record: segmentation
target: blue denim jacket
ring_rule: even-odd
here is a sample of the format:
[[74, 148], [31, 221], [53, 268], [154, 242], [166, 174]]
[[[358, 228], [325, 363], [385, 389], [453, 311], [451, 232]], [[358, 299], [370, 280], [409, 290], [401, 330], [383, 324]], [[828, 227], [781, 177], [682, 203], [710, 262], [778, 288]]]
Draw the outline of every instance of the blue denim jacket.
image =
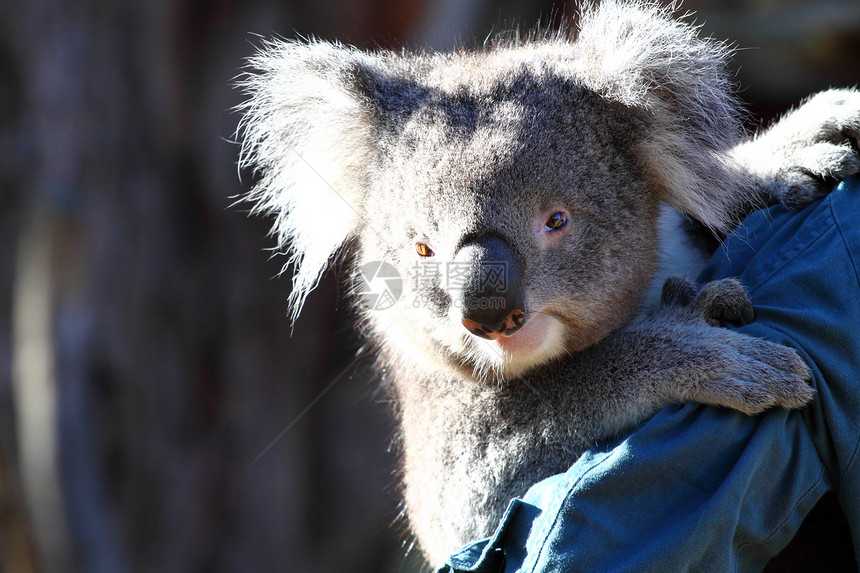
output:
[[757, 319], [740, 331], [797, 348], [812, 370], [817, 393], [814, 402], [801, 411], [772, 410], [761, 416], [749, 417], [727, 409], [690, 404], [667, 407], [626, 436], [586, 452], [567, 472], [536, 483], [521, 500], [513, 500], [493, 537], [465, 546], [439, 572], [562, 571], [758, 571], [792, 539], [804, 518], [826, 491], [834, 490], [850, 525], [855, 555], [860, 558], [860, 356], [860, 179], [841, 183], [833, 193], [797, 214], [776, 207], [751, 215], [722, 245], [702, 275], [702, 282], [734, 275], [748, 287]]

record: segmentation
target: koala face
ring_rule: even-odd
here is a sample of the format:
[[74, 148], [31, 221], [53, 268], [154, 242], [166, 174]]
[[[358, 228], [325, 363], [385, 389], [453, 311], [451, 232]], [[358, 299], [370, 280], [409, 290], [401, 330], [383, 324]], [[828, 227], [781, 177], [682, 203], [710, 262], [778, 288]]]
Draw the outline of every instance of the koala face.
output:
[[372, 338], [394, 358], [433, 373], [448, 371], [484, 379], [504, 380], [557, 356], [590, 345], [632, 316], [656, 267], [658, 210], [662, 202], [718, 231], [731, 227], [732, 217], [753, 193], [727, 152], [743, 135], [725, 66], [725, 47], [696, 37], [695, 28], [676, 22], [655, 6], [606, 0], [582, 14], [578, 36], [564, 34], [448, 54], [364, 52], [332, 43], [271, 42], [262, 48], [243, 84], [249, 98], [244, 107], [242, 163], [253, 166], [259, 178], [249, 198], [258, 211], [275, 215], [274, 231], [294, 270], [290, 303], [294, 317], [332, 258], [345, 254], [359, 269], [384, 260], [402, 279], [403, 292], [396, 304], [384, 310], [365, 308], [362, 313]]
[[427, 88], [420, 106], [398, 123], [388, 124], [382, 139], [388, 143], [375, 168], [364, 208], [367, 222], [360, 234], [362, 264], [381, 259], [395, 266], [403, 280], [403, 294], [394, 307], [378, 311], [367, 309], [372, 324], [399, 353], [444, 363], [473, 375], [508, 378], [568, 351], [576, 351], [592, 343], [623, 322], [634, 311], [654, 269], [657, 203], [655, 191], [642, 184], [643, 177], [629, 146], [617, 137], [634, 129], [623, 116], [613, 119], [612, 104], [560, 77], [518, 64], [477, 85], [442, 77], [441, 87]]

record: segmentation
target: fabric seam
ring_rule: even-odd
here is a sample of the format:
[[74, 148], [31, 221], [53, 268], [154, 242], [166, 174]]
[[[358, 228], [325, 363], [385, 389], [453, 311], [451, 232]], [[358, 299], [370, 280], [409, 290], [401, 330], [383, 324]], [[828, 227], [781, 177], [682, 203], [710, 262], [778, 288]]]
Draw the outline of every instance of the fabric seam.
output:
[[595, 470], [605, 463], [610, 459], [611, 455], [605, 455], [602, 460], [595, 464], [580, 476], [575, 481], [567, 490], [565, 494], [556, 508], [554, 517], [550, 526], [546, 531], [534, 562], [529, 569], [530, 573], [535, 573], [537, 565], [540, 563], [549, 542], [549, 533], [556, 528], [561, 517], [562, 509], [568, 501], [574, 489], [589, 475]]
[[834, 227], [838, 227], [834, 219], [827, 227], [823, 228], [814, 238], [801, 249], [792, 255], [771, 271], [762, 279], [748, 289], [750, 293], [757, 291], [773, 279], [774, 276], [816, 244], [818, 242], [823, 239], [824, 235]]
[[[858, 283], [858, 288], [860, 288], [860, 274], [853, 254], [849, 246], [841, 227], [839, 223], [839, 218], [833, 207], [832, 201], [830, 205], [831, 214], [834, 220], [834, 224], [850, 260], [855, 274], [855, 278]], [[844, 471], [840, 474], [839, 483], [843, 482], [849, 471], [854, 465], [858, 458], [858, 452], [860, 452], [860, 432], [858, 432], [857, 439], [850, 459]]]
[[819, 471], [819, 476], [815, 481], [798, 499], [794, 504], [791, 509], [782, 520], [767, 537], [757, 540], [745, 541], [738, 546], [735, 552], [735, 564], [734, 569], [736, 573], [739, 571], [740, 563], [740, 553], [745, 548], [764, 544], [773, 538], [783, 527], [800, 504], [806, 500], [817, 488], [822, 481], [825, 471], [823, 464]]

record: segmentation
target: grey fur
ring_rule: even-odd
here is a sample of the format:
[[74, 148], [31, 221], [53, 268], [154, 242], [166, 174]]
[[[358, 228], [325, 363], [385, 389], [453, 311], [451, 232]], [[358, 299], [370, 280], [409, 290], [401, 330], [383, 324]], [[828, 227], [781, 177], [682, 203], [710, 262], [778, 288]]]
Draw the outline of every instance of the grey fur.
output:
[[[671, 242], [688, 249], [665, 217], [667, 205], [723, 234], [753, 207], [775, 199], [792, 205], [806, 202], [821, 190], [821, 178], [856, 173], [860, 166], [845, 141], [857, 135], [858, 93], [846, 90], [821, 95], [751, 142], [745, 141], [725, 68], [726, 45], [697, 37], [696, 30], [650, 2], [609, 0], [584, 7], [580, 32], [456, 53], [366, 53], [332, 43], [271, 42], [253, 59], [244, 86], [250, 97], [244, 109], [242, 163], [254, 166], [261, 177], [250, 198], [259, 212], [276, 215], [274, 232], [295, 268], [290, 304], [294, 316], [332, 258], [343, 250], [355, 266], [384, 259], [404, 276], [401, 300], [388, 310], [361, 309], [362, 331], [378, 347], [380, 371], [396, 401], [402, 436], [404, 493], [409, 522], [429, 560], [439, 562], [464, 542], [489, 534], [508, 500], [539, 479], [568, 467], [590, 444], [641, 421], [668, 403], [692, 400], [755, 413], [773, 405], [799, 407], [811, 398], [806, 367], [793, 351], [711, 325], [718, 320], [749, 319], [751, 309], [740, 285], [726, 280], [699, 292], [683, 280], [668, 283], [662, 307], [643, 313], [651, 283], [663, 284], [674, 255], [660, 254]], [[536, 348], [507, 350], [503, 342], [483, 340], [463, 329], [463, 295], [446, 283], [445, 264], [455, 262], [465, 243], [487, 236], [501, 238], [520, 265], [526, 322], [522, 332], [536, 340]], [[564, 211], [570, 222], [554, 235], [542, 227], [548, 213]], [[428, 242], [436, 255], [429, 259], [416, 255], [415, 241]]]
[[860, 91], [831, 89], [808, 98], [801, 107], [792, 111], [770, 129], [750, 141], [737, 146], [732, 153], [738, 158], [751, 177], [761, 186], [769, 189], [772, 198], [791, 208], [797, 208], [822, 195], [837, 180], [858, 173], [860, 169], [857, 142], [860, 137]]

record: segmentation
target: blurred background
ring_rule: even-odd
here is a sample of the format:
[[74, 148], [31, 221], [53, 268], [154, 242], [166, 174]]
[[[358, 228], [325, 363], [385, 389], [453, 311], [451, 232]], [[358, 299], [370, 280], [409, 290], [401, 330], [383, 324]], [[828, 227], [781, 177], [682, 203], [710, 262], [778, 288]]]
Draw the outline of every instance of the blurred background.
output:
[[[275, 278], [284, 260], [267, 251], [269, 221], [251, 217], [235, 198], [248, 190], [251, 174], [238, 174], [234, 132], [239, 116], [229, 111], [242, 100], [232, 83], [260, 37], [312, 35], [367, 47], [476, 45], [493, 31], [558, 22], [575, 12], [573, 5], [547, 1], [481, 0], [4, 0], [0, 24], [0, 572], [317, 572], [416, 571], [421, 566], [400, 523], [389, 407], [376, 389], [367, 359], [354, 359], [358, 347], [334, 272], [324, 277], [292, 331], [286, 313], [289, 277]], [[815, 90], [856, 84], [860, 78], [860, 3], [856, 0], [687, 0], [705, 34], [734, 41], [741, 49], [733, 62], [742, 95], [754, 113], [751, 130]]]

